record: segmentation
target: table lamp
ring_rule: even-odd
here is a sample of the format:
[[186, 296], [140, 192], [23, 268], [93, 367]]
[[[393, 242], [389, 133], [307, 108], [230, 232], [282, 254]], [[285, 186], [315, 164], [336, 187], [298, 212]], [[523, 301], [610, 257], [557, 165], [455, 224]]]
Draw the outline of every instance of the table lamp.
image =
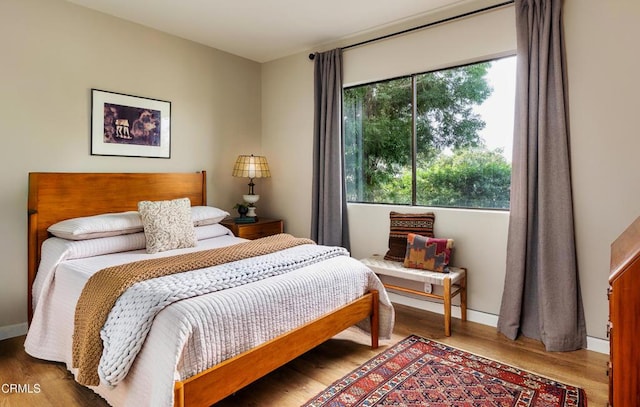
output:
[[254, 193], [254, 178], [266, 178], [271, 176], [266, 157], [262, 156], [256, 156], [252, 155], [239, 155], [235, 163], [232, 176], [237, 177], [250, 178], [249, 187], [249, 194], [243, 195], [243, 199], [248, 205], [247, 217], [256, 218], [255, 208], [254, 204], [258, 201], [260, 196]]

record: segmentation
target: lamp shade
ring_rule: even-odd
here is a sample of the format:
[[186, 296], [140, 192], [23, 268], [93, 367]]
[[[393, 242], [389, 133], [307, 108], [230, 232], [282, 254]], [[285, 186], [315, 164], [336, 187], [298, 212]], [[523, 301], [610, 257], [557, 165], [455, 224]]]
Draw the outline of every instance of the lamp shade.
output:
[[239, 155], [235, 163], [232, 176], [236, 177], [255, 178], [265, 178], [271, 176], [266, 157], [262, 156], [246, 155]]

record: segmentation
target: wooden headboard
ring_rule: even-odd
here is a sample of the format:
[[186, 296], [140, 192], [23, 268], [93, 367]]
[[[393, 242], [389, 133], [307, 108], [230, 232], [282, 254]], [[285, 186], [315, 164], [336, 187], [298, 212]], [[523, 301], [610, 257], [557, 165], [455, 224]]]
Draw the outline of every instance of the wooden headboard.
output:
[[144, 200], [167, 200], [185, 197], [190, 198], [192, 206], [206, 205], [206, 171], [195, 173], [29, 173], [28, 212], [28, 317], [30, 322], [33, 314], [32, 287], [39, 266], [41, 245], [49, 235], [46, 228], [64, 219], [114, 212], [137, 210], [138, 202]]

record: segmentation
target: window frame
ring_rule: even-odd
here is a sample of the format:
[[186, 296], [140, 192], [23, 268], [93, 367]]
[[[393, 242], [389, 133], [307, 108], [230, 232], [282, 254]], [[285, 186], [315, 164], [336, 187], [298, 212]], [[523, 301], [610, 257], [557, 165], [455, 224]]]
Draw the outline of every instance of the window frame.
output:
[[[516, 51], [498, 56], [488, 57], [475, 59], [469, 62], [429, 70], [405, 75], [401, 75], [376, 81], [360, 83], [343, 87], [341, 95], [341, 110], [343, 113], [342, 132], [343, 144], [343, 160], [346, 153], [345, 142], [345, 136], [346, 126], [344, 126], [344, 92], [351, 89], [402, 79], [411, 79], [412, 107], [412, 114], [410, 151], [411, 155], [410, 159], [411, 165], [411, 203], [379, 202], [360, 201], [347, 199], [347, 203], [402, 206], [413, 207], [428, 207], [452, 209], [475, 210], [489, 211], [508, 212], [510, 208], [480, 207], [456, 206], [430, 205], [417, 204], [417, 154], [418, 148], [417, 125], [417, 77], [423, 75], [465, 67], [484, 63], [497, 61], [508, 58], [516, 57]], [[513, 169], [513, 161], [511, 164]]]

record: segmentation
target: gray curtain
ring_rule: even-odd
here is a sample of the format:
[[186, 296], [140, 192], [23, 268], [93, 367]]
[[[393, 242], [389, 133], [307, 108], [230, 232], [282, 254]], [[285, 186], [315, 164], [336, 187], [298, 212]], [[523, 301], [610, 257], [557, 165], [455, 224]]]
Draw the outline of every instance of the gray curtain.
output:
[[342, 130], [342, 49], [337, 49], [321, 53], [316, 53], [314, 59], [314, 131], [311, 238], [320, 244], [345, 247], [350, 250], [346, 198], [346, 185], [344, 177], [344, 162]]
[[516, 0], [517, 58], [517, 74], [510, 218], [507, 250], [506, 273], [498, 327], [499, 331], [514, 340], [519, 334], [541, 340], [548, 351], [568, 351], [586, 347], [586, 331], [577, 266], [573, 219], [565, 64], [562, 22], [562, 2], [558, 0]]

